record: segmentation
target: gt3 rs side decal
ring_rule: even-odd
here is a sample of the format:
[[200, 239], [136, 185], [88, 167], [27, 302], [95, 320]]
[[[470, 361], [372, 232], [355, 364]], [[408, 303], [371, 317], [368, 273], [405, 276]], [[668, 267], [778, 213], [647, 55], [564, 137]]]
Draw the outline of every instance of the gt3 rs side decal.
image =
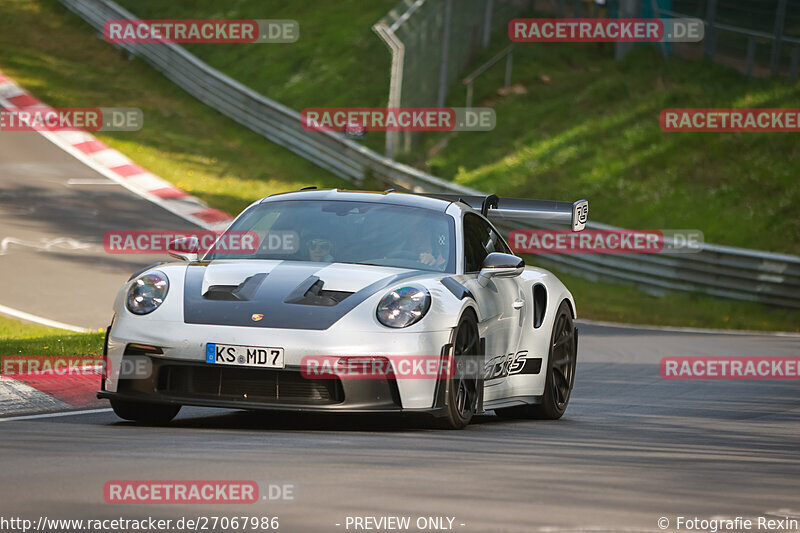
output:
[[524, 350], [518, 352], [494, 357], [486, 360], [485, 371], [485, 381], [506, 377], [511, 375], [524, 374], [539, 374], [542, 366], [542, 358], [528, 357], [528, 351]]

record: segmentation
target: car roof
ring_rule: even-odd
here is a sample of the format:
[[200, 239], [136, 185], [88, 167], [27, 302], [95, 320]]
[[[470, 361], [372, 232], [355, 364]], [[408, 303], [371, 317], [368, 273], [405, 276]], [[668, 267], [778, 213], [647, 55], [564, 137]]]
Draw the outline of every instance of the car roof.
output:
[[328, 201], [355, 201], [396, 205], [420, 208], [444, 212], [452, 202], [447, 200], [422, 195], [389, 191], [384, 192], [329, 189], [320, 190], [314, 189], [308, 189], [297, 191], [274, 194], [262, 199], [259, 203], [265, 203], [274, 201], [297, 200]]

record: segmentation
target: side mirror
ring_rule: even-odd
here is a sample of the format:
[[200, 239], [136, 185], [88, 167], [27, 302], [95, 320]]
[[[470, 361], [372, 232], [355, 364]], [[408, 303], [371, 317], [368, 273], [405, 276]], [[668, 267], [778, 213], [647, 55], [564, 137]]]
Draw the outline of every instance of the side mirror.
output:
[[197, 261], [199, 254], [199, 239], [195, 236], [190, 236], [177, 239], [169, 243], [167, 251], [170, 256], [184, 261]]
[[506, 278], [519, 276], [523, 272], [525, 265], [523, 259], [510, 254], [494, 252], [489, 254], [483, 261], [478, 278], [478, 284], [484, 288], [492, 277], [502, 277]]

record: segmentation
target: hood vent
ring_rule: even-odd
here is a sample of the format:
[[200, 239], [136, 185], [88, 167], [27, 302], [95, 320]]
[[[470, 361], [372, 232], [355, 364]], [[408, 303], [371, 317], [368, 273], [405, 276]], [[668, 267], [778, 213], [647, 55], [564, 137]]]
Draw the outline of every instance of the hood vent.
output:
[[285, 303], [294, 304], [320, 306], [334, 306], [353, 294], [353, 292], [326, 290], [323, 289], [324, 282], [316, 276], [311, 276], [304, 281], [286, 298]]
[[205, 299], [212, 300], [235, 301], [250, 301], [254, 296], [268, 274], [264, 273], [260, 273], [246, 278], [240, 285], [213, 285], [208, 288], [207, 292], [203, 295]]

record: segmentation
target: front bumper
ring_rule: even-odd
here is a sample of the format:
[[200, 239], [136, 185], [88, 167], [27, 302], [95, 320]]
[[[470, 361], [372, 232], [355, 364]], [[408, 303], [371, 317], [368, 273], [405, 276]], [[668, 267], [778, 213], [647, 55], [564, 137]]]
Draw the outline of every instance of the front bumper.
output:
[[[178, 360], [150, 357], [152, 371], [149, 376], [133, 379], [119, 379], [116, 392], [100, 390], [97, 398], [120, 399], [132, 401], [242, 409], [335, 412], [371, 412], [406, 411], [402, 407], [396, 379], [308, 379], [302, 376], [299, 368], [267, 369], [220, 365], [207, 365]], [[411, 411], [435, 412], [439, 408], [415, 409]]]
[[[98, 397], [154, 402], [253, 409], [295, 409], [329, 411], [351, 411], [428, 410], [436, 408], [438, 380], [429, 378], [388, 380], [384, 379], [336, 379], [337, 385], [329, 390], [318, 383], [331, 380], [298, 380], [300, 366], [305, 356], [359, 356], [438, 355], [450, 342], [451, 331], [417, 332], [378, 332], [306, 331], [220, 326], [193, 325], [176, 322], [161, 323], [158, 328], [144, 328], [142, 322], [120, 319], [113, 324], [107, 336], [107, 361], [109, 374]], [[284, 348], [285, 370], [277, 370], [209, 364], [205, 362], [205, 342], [251, 346], [278, 346]], [[131, 355], [128, 348], [132, 344], [158, 346], [161, 354], [146, 354], [153, 366], [152, 376], [133, 380], [123, 378], [118, 374], [124, 359]], [[308, 397], [292, 397], [291, 392], [312, 391]]]

